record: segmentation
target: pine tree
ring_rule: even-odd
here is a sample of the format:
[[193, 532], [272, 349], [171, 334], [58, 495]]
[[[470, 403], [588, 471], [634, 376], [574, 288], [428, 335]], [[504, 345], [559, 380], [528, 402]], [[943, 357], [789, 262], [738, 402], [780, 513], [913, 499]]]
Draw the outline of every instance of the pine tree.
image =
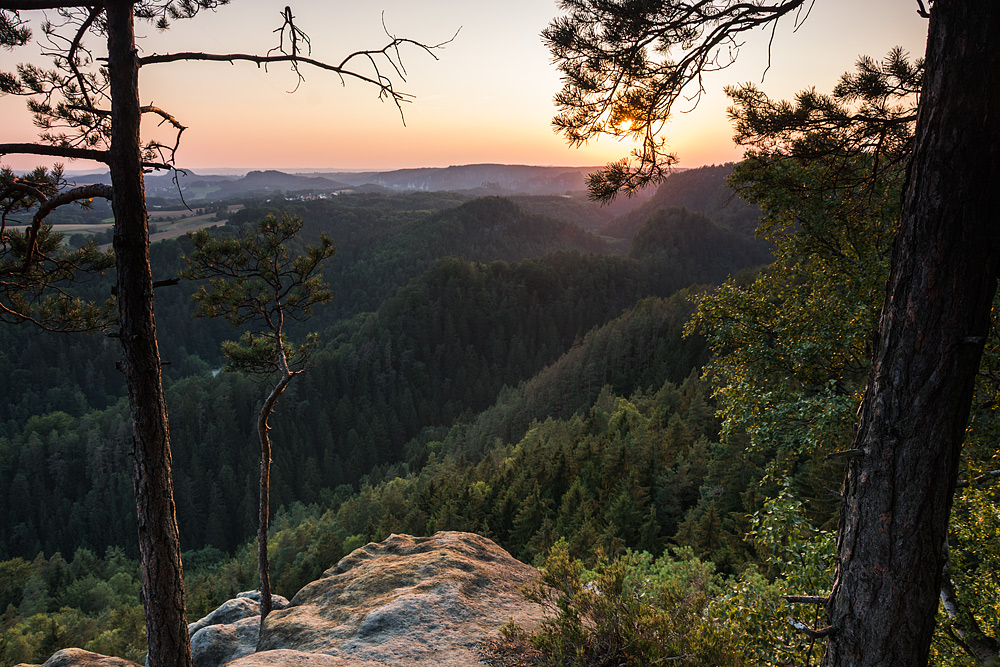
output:
[[258, 537], [258, 570], [261, 598], [260, 608], [262, 625], [271, 609], [271, 594], [267, 547], [269, 534], [271, 451], [268, 421], [280, 397], [294, 377], [304, 371], [317, 341], [317, 334], [309, 334], [304, 344], [293, 345], [285, 334], [286, 320], [304, 320], [311, 316], [315, 307], [331, 300], [332, 294], [319, 272], [323, 262], [335, 253], [332, 241], [323, 234], [318, 245], [307, 247], [305, 254], [292, 258], [287, 246], [302, 228], [302, 219], [284, 216], [280, 219], [271, 217], [239, 229], [236, 238], [219, 238], [204, 229], [188, 234], [195, 250], [184, 258], [188, 268], [181, 275], [188, 279], [207, 279], [209, 283], [193, 295], [197, 317], [223, 316], [236, 328], [252, 325], [237, 341], [223, 342], [227, 370], [245, 372], [265, 378], [277, 378], [261, 408], [257, 420], [257, 434], [261, 449]]

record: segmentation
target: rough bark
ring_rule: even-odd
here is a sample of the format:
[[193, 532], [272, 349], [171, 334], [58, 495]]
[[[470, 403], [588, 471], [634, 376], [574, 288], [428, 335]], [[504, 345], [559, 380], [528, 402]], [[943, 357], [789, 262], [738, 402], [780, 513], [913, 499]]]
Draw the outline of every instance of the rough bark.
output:
[[838, 539], [838, 567], [828, 609], [834, 631], [822, 662], [825, 667], [911, 666], [927, 664], [941, 580], [944, 544], [976, 373], [986, 337], [998, 274], [999, 201], [994, 187], [1000, 177], [1000, 67], [1000, 4], [985, 0], [939, 0], [933, 6], [928, 39], [925, 76], [914, 145], [893, 252], [886, 302], [879, 322], [879, 342], [862, 405], [854, 447], [864, 452], [848, 464]]
[[123, 354], [121, 365], [127, 384], [133, 430], [133, 483], [135, 492], [142, 579], [142, 597], [145, 609], [149, 652], [148, 663], [154, 667], [191, 667], [190, 646], [187, 628], [180, 548], [172, 486], [171, 453], [153, 311], [153, 287], [149, 255], [149, 241], [140, 148], [140, 108], [138, 92], [138, 64], [134, 39], [133, 4], [128, 0], [110, 0], [105, 3], [107, 26], [113, 122], [109, 165], [114, 192], [112, 203], [115, 219], [113, 242], [117, 265], [117, 298]]
[[257, 424], [261, 453], [259, 500], [258, 543], [258, 569], [260, 597], [260, 621], [262, 629], [265, 620], [272, 609], [272, 602], [269, 573], [268, 539], [269, 535], [269, 483], [271, 460], [271, 451], [268, 421], [275, 408], [277, 401], [288, 385], [294, 374], [290, 371], [282, 342], [282, 324], [283, 316], [280, 310], [280, 299], [276, 297], [276, 301], [279, 305], [279, 310], [276, 316], [277, 325], [275, 331], [275, 353], [278, 359], [281, 378], [266, 399], [260, 411]]

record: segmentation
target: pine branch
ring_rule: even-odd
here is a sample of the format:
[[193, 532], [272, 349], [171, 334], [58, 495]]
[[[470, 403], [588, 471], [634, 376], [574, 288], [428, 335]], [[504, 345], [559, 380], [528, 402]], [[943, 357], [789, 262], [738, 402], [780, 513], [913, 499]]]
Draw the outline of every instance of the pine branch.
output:
[[70, 8], [90, 8], [103, 7], [104, 3], [99, 0], [91, 1], [69, 0], [0, 0], [0, 9], [12, 11], [25, 11]]
[[27, 143], [9, 143], [0, 145], [0, 155], [15, 154], [32, 154], [66, 158], [71, 159], [86, 159], [101, 162], [107, 164], [109, 160], [109, 152], [105, 151], [64, 146]]

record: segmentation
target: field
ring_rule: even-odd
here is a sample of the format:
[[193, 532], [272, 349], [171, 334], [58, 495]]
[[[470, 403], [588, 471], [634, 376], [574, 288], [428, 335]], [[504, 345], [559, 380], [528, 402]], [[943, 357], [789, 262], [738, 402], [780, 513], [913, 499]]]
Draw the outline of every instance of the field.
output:
[[[189, 209], [179, 209], [166, 211], [153, 211], [150, 215], [151, 242], [178, 237], [188, 232], [207, 227], [226, 224], [226, 220], [217, 218], [215, 210], [210, 212], [199, 215]], [[89, 234], [98, 234], [109, 230], [113, 227], [111, 222], [94, 224], [74, 224], [58, 225], [57, 230], [69, 236], [79, 233]], [[227, 206], [227, 215], [235, 211], [241, 209], [243, 204]]]

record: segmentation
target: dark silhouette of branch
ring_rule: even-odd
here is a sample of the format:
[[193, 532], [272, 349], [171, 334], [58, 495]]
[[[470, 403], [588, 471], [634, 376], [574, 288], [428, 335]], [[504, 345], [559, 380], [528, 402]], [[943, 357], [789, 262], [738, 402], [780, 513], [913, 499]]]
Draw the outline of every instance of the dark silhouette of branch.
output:
[[181, 136], [187, 127], [181, 124], [175, 117], [159, 107], [149, 105], [143, 106], [140, 110], [143, 114], [150, 113], [158, 116], [162, 119], [159, 125], [167, 123], [174, 127], [177, 131], [175, 136], [173, 145], [171, 146], [155, 141], [147, 145], [146, 150], [148, 155], [154, 152], [159, 155], [161, 163], [169, 168], [169, 166], [174, 164], [176, 156], [181, 140]]
[[79, 0], [0, 0], [0, 9], [12, 11], [23, 11], [87, 7], [91, 8], [96, 7], [103, 7], [104, 3], [100, 0], [82, 2]]
[[[394, 37], [381, 49], [356, 51], [343, 58], [339, 64], [333, 64], [296, 54], [266, 55], [233, 53], [227, 54], [216, 54], [200, 52], [181, 52], [169, 54], [156, 54], [138, 58], [140, 67], [154, 64], [185, 61], [238, 62], [251, 62], [259, 66], [265, 66], [272, 63], [292, 63], [294, 72], [301, 63], [338, 74], [343, 82], [346, 76], [377, 87], [380, 99], [390, 99], [402, 112], [402, 103], [411, 101], [414, 96], [397, 90], [392, 80], [382, 72], [384, 68], [389, 65], [405, 82], [405, 70], [398, 61], [398, 49], [404, 45], [411, 45], [438, 59], [434, 51], [449, 43], [453, 38], [431, 46], [411, 39]], [[351, 62], [359, 59], [368, 61], [374, 71], [370, 75], [351, 69]], [[377, 58], [387, 61], [380, 65]], [[394, 60], [392, 53], [397, 54]]]
[[811, 628], [793, 617], [788, 617], [787, 619], [790, 625], [798, 631], [811, 639], [820, 639], [834, 634], [836, 631], [835, 627], [830, 626], [817, 630]]
[[109, 159], [108, 151], [88, 149], [66, 146], [61, 146], [27, 143], [5, 143], [0, 145], [0, 155], [15, 154], [32, 154], [66, 158], [71, 159], [87, 159], [107, 163]]
[[80, 93], [86, 102], [88, 107], [92, 108], [96, 106], [90, 96], [86, 82], [83, 75], [78, 66], [77, 54], [82, 48], [82, 41], [83, 37], [96, 19], [103, 10], [101, 7], [93, 7], [85, 21], [82, 23], [74, 37], [69, 50], [65, 57], [66, 62], [73, 72], [80, 89]]
[[977, 476], [970, 480], [959, 480], [956, 484], [956, 488], [963, 488], [984, 486], [989, 483], [997, 481], [1000, 477], [1000, 470], [992, 470]]
[[112, 196], [112, 189], [110, 185], [98, 184], [84, 186], [63, 191], [51, 197], [47, 197], [41, 189], [29, 183], [17, 181], [8, 184], [0, 194], [0, 199], [5, 199], [11, 194], [19, 191], [25, 193], [40, 203], [26, 232], [27, 242], [22, 262], [19, 268], [7, 268], [1, 273], [27, 273], [35, 262], [36, 251], [39, 228], [48, 214], [60, 206], [78, 201], [100, 197], [110, 200]]
[[11, 49], [27, 44], [30, 40], [32, 35], [30, 28], [27, 27], [27, 22], [23, 21], [16, 12], [4, 10], [0, 10], [0, 47]]
[[[311, 55], [311, 41], [307, 34], [294, 24], [294, 17], [290, 7], [286, 6], [282, 13], [283, 24], [272, 32], [279, 33], [279, 44], [267, 52], [268, 57], [275, 51], [285, 55], [290, 55], [297, 58], [299, 54], [299, 42], [304, 41], [307, 47], [307, 55]], [[291, 67], [297, 76], [298, 81], [295, 87], [291, 92], [295, 92], [304, 80], [298, 66], [298, 59], [291, 61]], [[285, 50], [286, 31], [291, 53]]]
[[565, 0], [566, 15], [557, 18], [541, 33], [563, 76], [564, 86], [554, 99], [560, 110], [552, 125], [576, 147], [602, 134], [633, 139], [642, 143], [628, 158], [609, 164], [604, 171], [591, 176], [589, 187], [593, 198], [609, 202], [620, 192], [630, 196], [643, 186], [661, 181], [677, 158], [665, 151], [666, 141], [659, 136], [677, 101], [682, 98], [696, 104], [704, 90], [703, 73], [724, 69], [736, 61], [743, 33], [775, 23], [785, 16], [795, 15], [795, 26], [801, 25], [813, 0], [768, 0], [753, 3], [728, 0], [661, 0], [654, 2], [622, 3], [599, 0]]
[[33, 217], [32, 224], [40, 224], [52, 210], [60, 206], [77, 201], [92, 199], [98, 197], [111, 200], [113, 193], [112, 186], [104, 184], [93, 184], [65, 190], [44, 201]]

